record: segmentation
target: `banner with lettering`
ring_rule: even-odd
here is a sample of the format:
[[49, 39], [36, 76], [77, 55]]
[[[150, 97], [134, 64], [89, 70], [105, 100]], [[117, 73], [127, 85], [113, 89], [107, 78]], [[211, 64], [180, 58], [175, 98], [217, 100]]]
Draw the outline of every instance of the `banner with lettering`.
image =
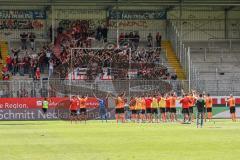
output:
[[[0, 98], [0, 109], [40, 109], [42, 108], [42, 104], [43, 98]], [[49, 104], [49, 108], [55, 108], [64, 105], [69, 108], [70, 102], [69, 98], [61, 98], [53, 97], [55, 98], [50, 98], [48, 99], [50, 103]], [[97, 108], [98, 106], [98, 102], [96, 99], [96, 98], [89, 97], [86, 102], [86, 107], [89, 108]]]
[[167, 12], [162, 10], [156, 11], [140, 11], [124, 10], [110, 10], [109, 13], [109, 19], [130, 20], [165, 20], [167, 17]]
[[[70, 112], [69, 110], [70, 102], [69, 98], [59, 98], [53, 97], [55, 98], [49, 98], [49, 108], [46, 114], [43, 113], [42, 108], [42, 104], [43, 98], [0, 98], [0, 120], [68, 120], [69, 118]], [[99, 111], [99, 103], [97, 99], [92, 97], [89, 97], [86, 102], [87, 112], [87, 118], [90, 119], [98, 119], [100, 118]], [[115, 111], [114, 113], [114, 108], [107, 108], [107, 115], [109, 119], [113, 119], [114, 117]]]
[[17, 29], [31, 29], [38, 30], [43, 29], [45, 24], [44, 21], [44, 20], [25, 19], [0, 19], [0, 30], [7, 29], [12, 29], [10, 30]]
[[0, 19], [45, 19], [47, 18], [46, 13], [46, 11], [40, 10], [0, 10]]

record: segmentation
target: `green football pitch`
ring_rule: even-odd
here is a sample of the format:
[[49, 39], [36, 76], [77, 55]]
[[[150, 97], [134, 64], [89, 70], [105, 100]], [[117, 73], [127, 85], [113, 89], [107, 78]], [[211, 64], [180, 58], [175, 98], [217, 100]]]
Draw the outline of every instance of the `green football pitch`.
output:
[[146, 124], [148, 123], [138, 124], [134, 123], [116, 124], [114, 120], [107, 123], [102, 123], [98, 121], [88, 121], [87, 124], [82, 123], [78, 124], [71, 124], [66, 121], [13, 121], [9, 122], [5, 121], [0, 121], [0, 159], [3, 160], [228, 160], [232, 159], [236, 160], [240, 159], [240, 122], [231, 122], [231, 120], [215, 120], [215, 122], [207, 122], [203, 128], [196, 128], [195, 124], [166, 123], [164, 124]]

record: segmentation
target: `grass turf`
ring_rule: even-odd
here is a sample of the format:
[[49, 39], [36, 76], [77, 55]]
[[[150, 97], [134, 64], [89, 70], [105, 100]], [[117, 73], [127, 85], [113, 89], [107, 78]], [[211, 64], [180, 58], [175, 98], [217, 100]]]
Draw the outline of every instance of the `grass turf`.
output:
[[175, 160], [219, 160], [240, 159], [240, 122], [233, 123], [229, 120], [215, 120], [217, 123], [209, 122], [202, 128], [196, 128], [195, 124], [190, 125], [177, 123], [155, 124], [139, 124], [129, 123], [116, 125], [115, 120], [106, 124], [96, 121], [90, 121], [85, 124], [71, 124], [65, 121], [14, 121], [10, 122], [0, 121], [0, 160], [7, 160], [91, 160]]

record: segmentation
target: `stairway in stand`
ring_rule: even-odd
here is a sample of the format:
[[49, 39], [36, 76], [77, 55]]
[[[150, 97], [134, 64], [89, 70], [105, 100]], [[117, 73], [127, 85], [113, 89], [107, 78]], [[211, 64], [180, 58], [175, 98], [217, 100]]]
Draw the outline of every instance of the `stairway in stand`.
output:
[[[0, 51], [2, 59], [0, 63], [1, 63], [0, 66], [0, 70], [2, 73], [2, 69], [3, 67], [6, 63], [7, 58], [9, 54], [8, 43], [9, 42], [4, 41], [0, 41]], [[0, 74], [0, 79], [2, 79], [2, 74]]]
[[164, 41], [162, 42], [162, 46], [166, 51], [166, 56], [167, 60], [170, 65], [175, 71], [179, 80], [186, 80], [186, 77], [185, 72], [180, 63], [178, 57], [177, 57], [170, 41]]
[[1, 41], [0, 44], [1, 55], [3, 60], [3, 64], [6, 64], [6, 60], [9, 54], [8, 42], [5, 41]]

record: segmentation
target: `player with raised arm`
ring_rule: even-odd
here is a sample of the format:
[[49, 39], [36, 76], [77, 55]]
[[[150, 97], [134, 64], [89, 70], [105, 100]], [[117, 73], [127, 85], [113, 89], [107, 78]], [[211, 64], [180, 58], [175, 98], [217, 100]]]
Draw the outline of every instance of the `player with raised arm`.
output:
[[129, 119], [130, 122], [131, 117], [130, 108], [127, 98], [124, 98], [124, 119], [126, 123]]
[[196, 100], [194, 96], [194, 91], [191, 92], [191, 94], [190, 92], [188, 97], [190, 101], [189, 104], [190, 102], [189, 107], [189, 122], [194, 122], [194, 114], [193, 110], [195, 103]]
[[71, 124], [74, 120], [77, 124], [78, 117], [77, 119], [77, 112], [79, 108], [79, 101], [77, 97], [76, 96], [72, 96], [70, 99], [70, 105], [69, 109], [70, 113], [70, 118]]
[[182, 103], [182, 109], [183, 119], [183, 123], [186, 123], [189, 119], [189, 107], [191, 102], [187, 94], [186, 93], [180, 101], [181, 105]]
[[159, 107], [158, 103], [158, 99], [156, 95], [154, 95], [152, 99], [151, 107], [152, 109], [152, 116], [154, 120], [154, 121], [158, 123], [159, 121], [159, 115], [158, 111]]
[[167, 94], [165, 100], [165, 105], [166, 105], [165, 109], [166, 113], [165, 111], [166, 119], [167, 122], [169, 120], [170, 122], [170, 115], [171, 101], [171, 95], [169, 94]]
[[100, 118], [103, 124], [104, 119], [107, 123], [107, 105], [106, 105], [108, 100], [109, 94], [106, 94], [108, 95], [104, 98], [100, 98], [96, 97], [97, 96], [93, 93], [94, 96], [97, 100], [99, 104], [99, 110]]
[[136, 114], [137, 116], [136, 109], [136, 100], [133, 96], [132, 98], [131, 96], [129, 106], [130, 106], [131, 116], [130, 115], [131, 121], [135, 122], [137, 119]]
[[162, 122], [166, 122], [166, 100], [164, 96], [165, 95], [161, 95], [161, 97], [159, 97], [159, 102], [158, 102], [160, 110], [161, 118]]
[[141, 97], [136, 97], [136, 112], [137, 116], [136, 114], [137, 118], [137, 122], [141, 122], [141, 116], [142, 108]]
[[118, 124], [119, 120], [120, 118], [121, 120], [121, 122], [124, 123], [125, 121], [124, 111], [125, 99], [124, 101], [125, 97], [125, 93], [124, 92], [120, 94], [115, 98], [116, 105], [115, 112], [116, 121]]
[[[205, 103], [204, 112], [204, 120], [206, 123], [207, 116], [207, 112], [206, 105]], [[202, 95], [206, 103], [206, 96], [207, 98], [205, 91], [203, 91]]]
[[86, 124], [87, 118], [87, 113], [86, 102], [88, 99], [88, 95], [85, 97], [86, 96], [78, 97], [80, 105], [79, 104], [80, 111], [80, 115], [79, 120], [81, 121], [83, 118]]
[[177, 121], [176, 108], [176, 102], [178, 98], [177, 97], [176, 93], [175, 92], [171, 94], [170, 105], [170, 116], [171, 122], [174, 122], [174, 120]]
[[231, 93], [229, 98], [227, 98], [226, 102], [228, 102], [228, 105], [230, 110], [231, 118], [233, 122], [236, 122], [236, 112], [235, 103], [235, 99]]
[[209, 95], [211, 94], [207, 94], [207, 96], [205, 98], [205, 104], [207, 113], [207, 117], [209, 121], [212, 120], [212, 107], [213, 101], [211, 96]]
[[148, 122], [152, 122], [153, 118], [152, 117], [152, 110], [151, 106], [152, 102], [152, 99], [149, 94], [146, 98], [145, 96], [146, 111], [146, 118]]
[[144, 96], [142, 97], [141, 98], [141, 107], [142, 105], [141, 118], [142, 122], [145, 122], [146, 120], [146, 105]]

